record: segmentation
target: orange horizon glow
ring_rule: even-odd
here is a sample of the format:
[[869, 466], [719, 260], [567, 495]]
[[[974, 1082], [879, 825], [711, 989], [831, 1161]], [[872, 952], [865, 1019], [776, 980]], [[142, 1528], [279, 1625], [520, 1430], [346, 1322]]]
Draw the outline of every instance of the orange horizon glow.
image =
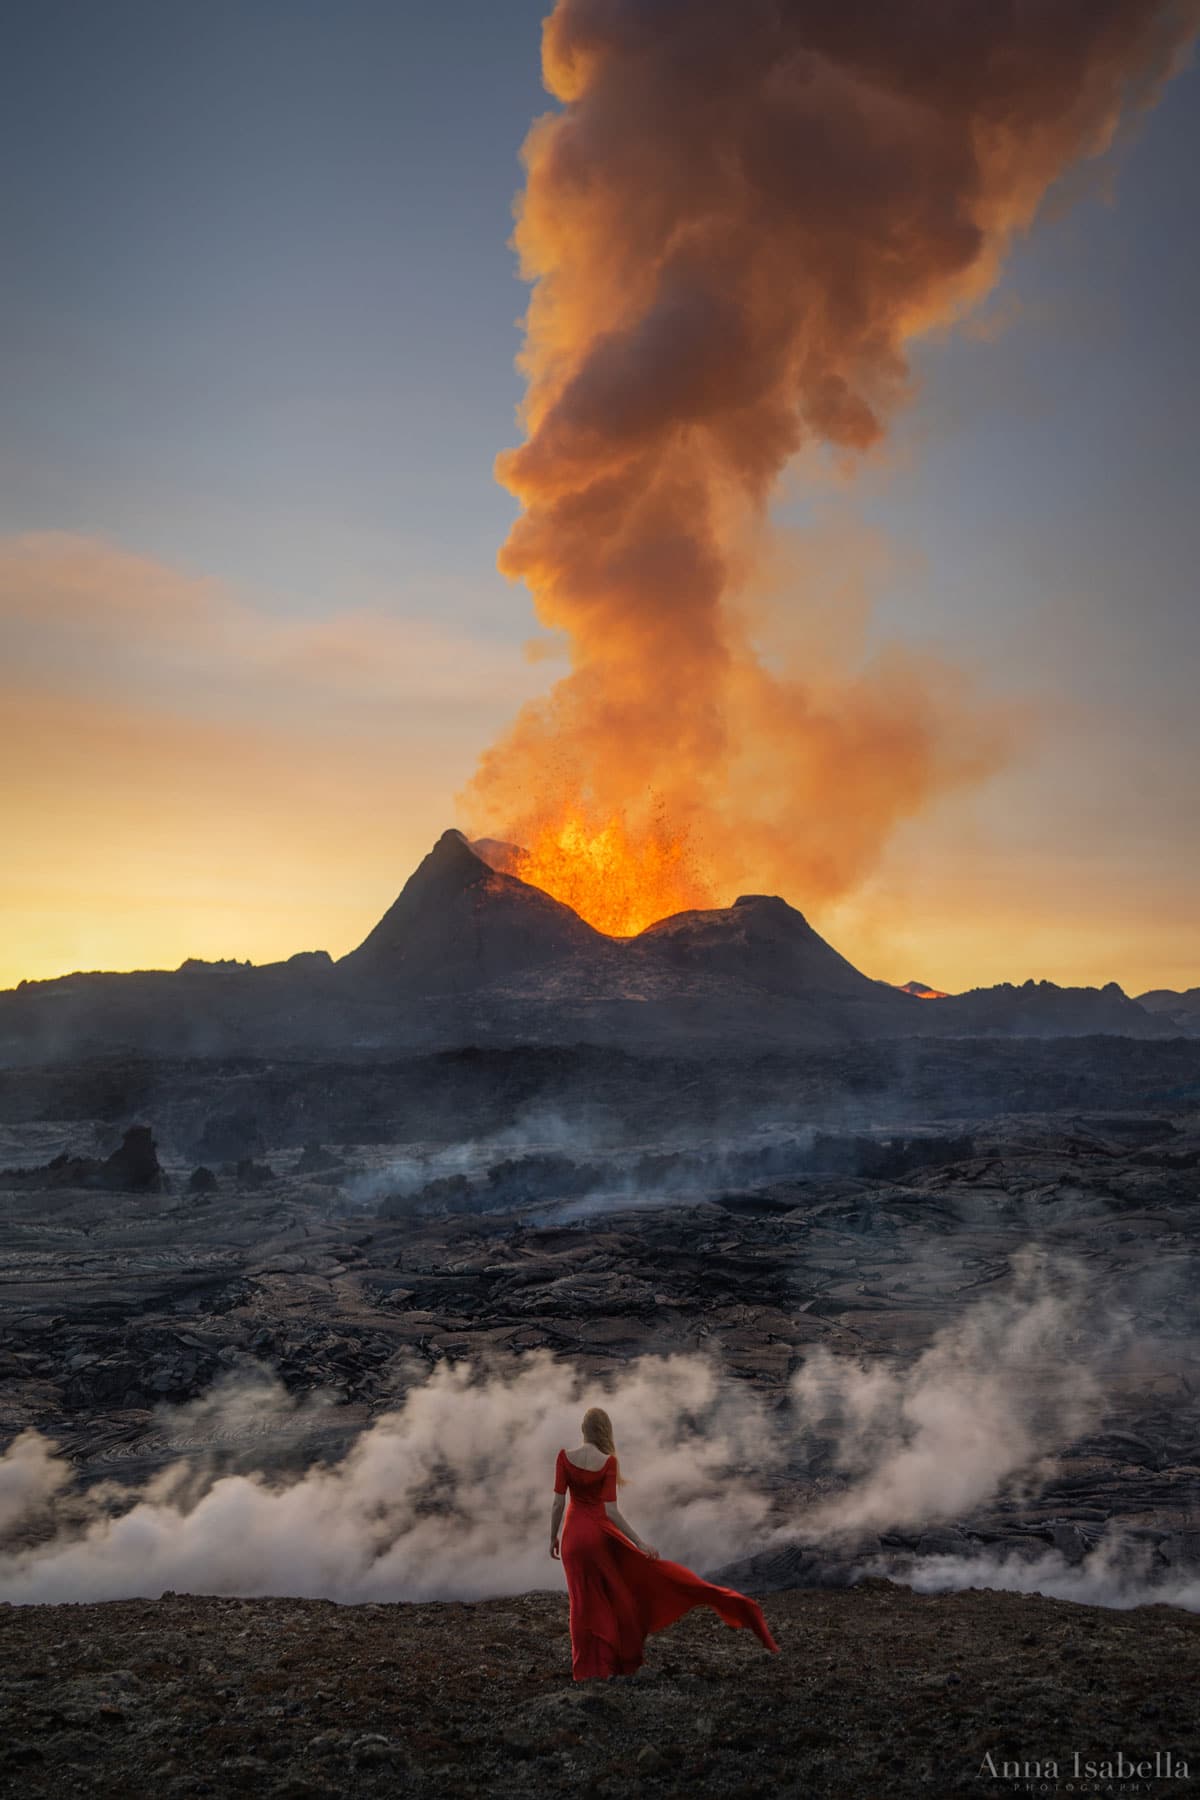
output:
[[[0, 624], [8, 625], [8, 665], [0, 685], [0, 751], [8, 777], [0, 787], [0, 988], [92, 970], [176, 969], [188, 957], [269, 962], [319, 948], [341, 957], [370, 932], [451, 818], [449, 789], [468, 772], [482, 719], [497, 717], [518, 680], [533, 680], [522, 660], [424, 629], [411, 639], [364, 613], [333, 621], [349, 651], [330, 672], [330, 631], [277, 630], [266, 614], [234, 608], [228, 590], [93, 540], [0, 540]], [[795, 843], [784, 846], [746, 810], [737, 815], [738, 866], [720, 866], [702, 824], [650, 799], [639, 812], [585, 806], [578, 790], [554, 795], [525, 828], [504, 835], [537, 854], [522, 871], [599, 925], [636, 928], [683, 909], [728, 904], [742, 891], [778, 893], [864, 974], [899, 984], [916, 974], [943, 992], [1042, 977], [1069, 986], [1119, 981], [1127, 993], [1196, 986], [1194, 857], [1186, 834], [1162, 834], [1151, 855], [1112, 857], [1145, 815], [1110, 811], [1122, 777], [1148, 782], [1157, 770], [1152, 742], [1132, 764], [1130, 742], [1099, 712], [1027, 769], [1003, 776], [986, 832], [967, 798], [911, 825], [872, 878], [835, 899]], [[608, 853], [619, 864], [648, 841], [652, 881], [640, 872], [615, 919], [589, 898]], [[868, 809], [871, 797], [839, 739], [827, 769], [848, 812]], [[1062, 808], [1103, 795], [1106, 830], [1063, 847]], [[571, 820], [594, 851], [585, 877], [566, 875], [561, 835]], [[1014, 841], [1010, 822], [1037, 818], [1049, 792], [1056, 803], [1052, 830]], [[474, 819], [472, 835], [502, 835], [497, 813]], [[815, 812], [823, 783], [805, 794]]]
[[[9, 818], [36, 854], [0, 897], [0, 989], [90, 970], [175, 969], [188, 957], [272, 962], [303, 950], [326, 949], [336, 958], [353, 949], [377, 922], [438, 831], [434, 817], [387, 852], [378, 842], [377, 821], [386, 793], [361, 783], [358, 817], [293, 841], [266, 841], [240, 824], [232, 841], [224, 793], [204, 795], [155, 846], [156, 871], [113, 861], [106, 834], [131, 843], [150, 799], [164, 815], [181, 770], [160, 742], [157, 763], [141, 755], [140, 767], [162, 773], [149, 795], [106, 755], [94, 758], [90, 785], [79, 767], [63, 771], [73, 791], [60, 790], [56, 835], [33, 796], [25, 819]], [[1065, 887], [1058, 866], [1028, 865], [1026, 891], [1004, 896], [999, 870], [981, 862], [941, 868], [938, 883], [880, 906], [857, 899], [814, 909], [802, 894], [783, 894], [836, 949], [867, 975], [900, 986], [916, 966], [939, 978], [938, 995], [1032, 978], [1070, 986], [1098, 986], [1115, 979], [1127, 994], [1194, 987], [1200, 975], [1189, 949], [1191, 913], [1184, 894], [1153, 916], [1131, 896], [1113, 913], [1098, 907], [1095, 883]], [[224, 775], [247, 766], [248, 744], [204, 745], [205, 766]], [[298, 817], [307, 771], [298, 763], [294, 787], [275, 763], [280, 811]], [[725, 906], [735, 897], [724, 891], [697, 899], [684, 888], [647, 924], [693, 906]], [[197, 870], [220, 841], [226, 851], [197, 882]], [[364, 771], [341, 768], [333, 780], [354, 787]], [[107, 786], [110, 804], [98, 818], [95, 801]], [[343, 870], [331, 889], [328, 868]], [[1070, 932], [1056, 907], [1070, 910]], [[415, 790], [408, 798], [414, 813], [421, 800]], [[514, 862], [508, 872], [528, 879]]]

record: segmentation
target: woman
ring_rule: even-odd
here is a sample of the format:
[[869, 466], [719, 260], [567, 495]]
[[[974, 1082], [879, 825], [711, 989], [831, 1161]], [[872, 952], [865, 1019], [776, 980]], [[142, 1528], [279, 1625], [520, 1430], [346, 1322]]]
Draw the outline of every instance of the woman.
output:
[[[622, 1484], [609, 1415], [595, 1406], [587, 1411], [582, 1422], [583, 1443], [569, 1454], [559, 1449], [552, 1514], [550, 1556], [563, 1562], [569, 1592], [573, 1679], [582, 1680], [632, 1674], [644, 1663], [644, 1637], [664, 1628], [697, 1605], [710, 1605], [731, 1628], [749, 1627], [772, 1653], [779, 1651], [757, 1603], [733, 1590], [707, 1582], [682, 1565], [664, 1560], [630, 1526], [616, 1505], [616, 1485]], [[567, 1492], [572, 1497], [560, 1550], [559, 1533]]]

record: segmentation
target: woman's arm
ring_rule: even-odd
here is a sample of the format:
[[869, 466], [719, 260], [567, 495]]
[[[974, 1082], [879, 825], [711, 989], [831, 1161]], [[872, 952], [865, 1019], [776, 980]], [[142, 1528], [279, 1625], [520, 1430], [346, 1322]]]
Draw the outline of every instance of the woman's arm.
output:
[[559, 1544], [559, 1534], [565, 1503], [565, 1495], [556, 1493], [553, 1500], [550, 1531], [551, 1538], [550, 1549], [551, 1558], [560, 1559]]
[[608, 1502], [606, 1506], [606, 1513], [611, 1522], [645, 1554], [652, 1560], [659, 1559], [657, 1550], [646, 1544], [631, 1527], [620, 1511], [615, 1502]]

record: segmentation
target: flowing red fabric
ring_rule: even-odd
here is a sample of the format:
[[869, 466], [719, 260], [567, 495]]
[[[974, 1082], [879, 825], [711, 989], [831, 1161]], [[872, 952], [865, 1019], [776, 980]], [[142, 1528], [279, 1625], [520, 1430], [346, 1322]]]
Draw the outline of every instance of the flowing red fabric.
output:
[[578, 1681], [633, 1673], [643, 1664], [645, 1636], [665, 1628], [695, 1606], [710, 1605], [731, 1628], [750, 1628], [770, 1652], [779, 1651], [758, 1604], [735, 1590], [707, 1582], [683, 1565], [662, 1559], [651, 1559], [628, 1539], [607, 1516], [605, 1504], [616, 1501], [616, 1462], [612, 1456], [596, 1471], [575, 1466], [561, 1449], [556, 1464], [555, 1493], [570, 1495], [560, 1548], [569, 1594], [573, 1678]]

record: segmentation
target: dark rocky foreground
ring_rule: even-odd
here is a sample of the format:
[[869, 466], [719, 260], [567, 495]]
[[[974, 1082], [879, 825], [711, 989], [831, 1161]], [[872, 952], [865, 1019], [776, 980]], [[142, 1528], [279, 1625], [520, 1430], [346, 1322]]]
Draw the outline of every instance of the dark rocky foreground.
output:
[[[282, 1800], [340, 1800], [340, 1796], [633, 1795], [922, 1800], [1032, 1791], [1022, 1781], [992, 1777], [988, 1764], [1058, 1762], [1059, 1784], [1033, 1791], [1170, 1796], [1194, 1792], [1200, 1763], [1200, 1617], [1157, 1606], [1120, 1614], [1028, 1596], [978, 1592], [926, 1598], [874, 1580], [848, 1592], [778, 1593], [765, 1603], [781, 1655], [697, 1612], [649, 1643], [646, 1667], [632, 1680], [585, 1684], [570, 1681], [565, 1600], [547, 1593], [475, 1604], [338, 1606], [323, 1601], [203, 1599], [184, 1596], [100, 1605], [0, 1608], [0, 1778], [13, 1796], [161, 1796], [168, 1800], [242, 1793]], [[1155, 1763], [1160, 1772], [1087, 1779], [1085, 1765]]]

